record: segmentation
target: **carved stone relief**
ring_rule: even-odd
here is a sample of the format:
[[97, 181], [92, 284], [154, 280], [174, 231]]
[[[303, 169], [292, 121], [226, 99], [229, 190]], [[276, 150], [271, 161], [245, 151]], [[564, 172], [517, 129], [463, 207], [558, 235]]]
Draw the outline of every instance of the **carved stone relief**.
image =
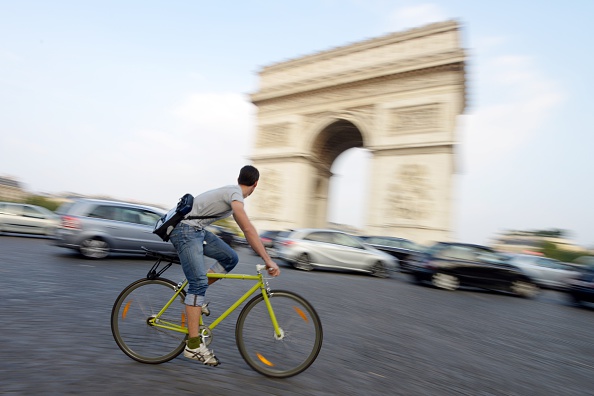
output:
[[408, 164], [402, 166], [394, 172], [395, 181], [390, 187], [387, 199], [387, 217], [391, 223], [399, 223], [405, 220], [421, 220], [429, 218], [432, 206], [431, 187], [429, 172], [426, 166], [418, 164]]
[[259, 194], [258, 205], [258, 210], [261, 215], [268, 218], [273, 218], [277, 216], [279, 211], [282, 197], [282, 184], [283, 180], [278, 170], [263, 168], [265, 169], [260, 169], [260, 178], [257, 189]]
[[439, 128], [440, 108], [440, 104], [436, 103], [423, 105], [406, 107], [392, 109], [390, 113], [391, 125], [389, 132], [392, 135], [405, 133], [428, 132], [437, 130]]
[[266, 125], [260, 126], [257, 141], [256, 146], [261, 148], [272, 147], [278, 147], [287, 146], [289, 142], [290, 124], [288, 123], [277, 123], [279, 124]]

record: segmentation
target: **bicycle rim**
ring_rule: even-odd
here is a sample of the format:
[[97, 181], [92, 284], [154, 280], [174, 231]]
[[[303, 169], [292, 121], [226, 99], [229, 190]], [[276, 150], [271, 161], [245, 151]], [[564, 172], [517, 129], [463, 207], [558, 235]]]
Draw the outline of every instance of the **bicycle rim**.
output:
[[279, 325], [282, 330], [282, 337], [276, 337], [266, 305], [262, 296], [257, 296], [248, 302], [241, 312], [236, 325], [236, 341], [240, 353], [248, 365], [256, 371], [266, 376], [282, 378], [289, 377], [300, 373], [309, 367], [315, 360], [321, 348], [323, 335], [321, 322], [314, 308], [303, 298], [291, 292], [278, 290], [270, 292], [270, 301]]
[[[176, 284], [168, 279], [142, 279], [130, 285], [122, 291], [113, 306], [111, 318], [112, 333], [117, 344], [124, 353], [133, 359], [143, 363], [156, 364], [168, 361], [176, 357], [183, 351], [187, 334], [155, 327], [150, 325], [148, 320], [159, 312], [173, 295]], [[172, 303], [160, 319], [179, 325], [185, 324], [185, 307], [183, 303], [186, 293], [182, 291], [179, 295], [178, 300]]]

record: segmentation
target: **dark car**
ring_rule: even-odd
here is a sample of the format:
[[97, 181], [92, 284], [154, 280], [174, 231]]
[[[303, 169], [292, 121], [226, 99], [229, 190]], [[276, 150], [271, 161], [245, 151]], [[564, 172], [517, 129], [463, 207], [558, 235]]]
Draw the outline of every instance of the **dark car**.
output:
[[530, 298], [534, 296], [539, 292], [540, 288], [532, 279], [517, 268], [506, 263], [506, 257], [488, 247], [474, 244], [447, 242], [440, 242], [435, 244], [415, 260], [411, 268], [411, 274], [417, 283], [429, 282], [437, 288], [448, 290], [455, 290], [463, 286], [510, 292], [523, 297]]
[[377, 249], [392, 255], [398, 259], [400, 272], [410, 273], [410, 262], [413, 261], [421, 255], [424, 248], [412, 241], [404, 238], [383, 236], [362, 236], [361, 239], [367, 244]]
[[214, 234], [216, 235], [230, 246], [233, 247], [236, 243], [236, 238], [234, 233], [228, 229], [217, 225], [211, 225], [206, 227], [206, 229], [210, 231]]
[[594, 303], [594, 265], [585, 265], [580, 267], [579, 274], [573, 278], [568, 280], [568, 283], [565, 290], [574, 304], [581, 305], [585, 302], [588, 303]]

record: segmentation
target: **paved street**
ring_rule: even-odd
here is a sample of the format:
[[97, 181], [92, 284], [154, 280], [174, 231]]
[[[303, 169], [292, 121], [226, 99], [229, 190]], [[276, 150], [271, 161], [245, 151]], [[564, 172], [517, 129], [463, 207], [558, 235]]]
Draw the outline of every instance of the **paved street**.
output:
[[[552, 395], [591, 395], [594, 388], [594, 346], [591, 340], [594, 327], [594, 309], [568, 306], [562, 293], [545, 291], [533, 301], [498, 293], [473, 290], [450, 292], [414, 285], [401, 273], [390, 279], [379, 279], [364, 275], [321, 271], [301, 272], [282, 265], [282, 276], [272, 281], [272, 288], [292, 290], [307, 298], [317, 309], [324, 327], [324, 343], [317, 361], [302, 374], [286, 379], [270, 379], [252, 371], [242, 359], [235, 345], [234, 332], [236, 314], [216, 328], [212, 346], [223, 365], [216, 368], [205, 367], [181, 357], [160, 365], [146, 365], [131, 360], [118, 349], [111, 335], [110, 315], [113, 302], [125, 286], [146, 274], [152, 262], [143, 258], [117, 257], [99, 261], [85, 260], [74, 253], [51, 245], [51, 240], [42, 238], [0, 235], [0, 351], [0, 394], [31, 395], [102, 394], [141, 395]], [[223, 280], [209, 289], [208, 297], [214, 316], [249, 286], [247, 282]], [[241, 263], [234, 272], [252, 273], [257, 259], [245, 249], [240, 249]], [[177, 281], [182, 278], [179, 265], [169, 269], [163, 276]]]

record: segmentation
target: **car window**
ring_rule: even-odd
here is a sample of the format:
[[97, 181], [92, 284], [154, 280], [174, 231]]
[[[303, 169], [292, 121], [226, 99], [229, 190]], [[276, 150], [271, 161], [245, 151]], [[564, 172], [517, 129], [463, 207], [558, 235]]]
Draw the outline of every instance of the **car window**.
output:
[[23, 209], [23, 216], [33, 218], [45, 218], [46, 216], [38, 210], [35, 208], [28, 206], [24, 206]]
[[139, 217], [140, 224], [152, 226], [154, 226], [157, 221], [161, 218], [161, 215], [157, 213], [147, 210], [142, 209], [138, 210], [140, 218]]
[[312, 232], [304, 237], [303, 239], [318, 242], [330, 243], [334, 243], [333, 239], [330, 233], [326, 232]]
[[356, 248], [363, 248], [363, 246], [360, 241], [348, 235], [340, 233], [334, 233], [333, 236], [333, 243], [343, 246], [346, 246]]
[[15, 215], [19, 215], [22, 213], [22, 209], [20, 205], [8, 204], [6, 204], [3, 212], [9, 214]]
[[476, 259], [476, 252], [472, 248], [464, 246], [450, 246], [436, 253], [436, 257], [441, 258], [448, 259], [461, 260], [472, 261]]
[[117, 220], [116, 207], [107, 205], [97, 205], [88, 215], [88, 217], [102, 219], [113, 220]]

